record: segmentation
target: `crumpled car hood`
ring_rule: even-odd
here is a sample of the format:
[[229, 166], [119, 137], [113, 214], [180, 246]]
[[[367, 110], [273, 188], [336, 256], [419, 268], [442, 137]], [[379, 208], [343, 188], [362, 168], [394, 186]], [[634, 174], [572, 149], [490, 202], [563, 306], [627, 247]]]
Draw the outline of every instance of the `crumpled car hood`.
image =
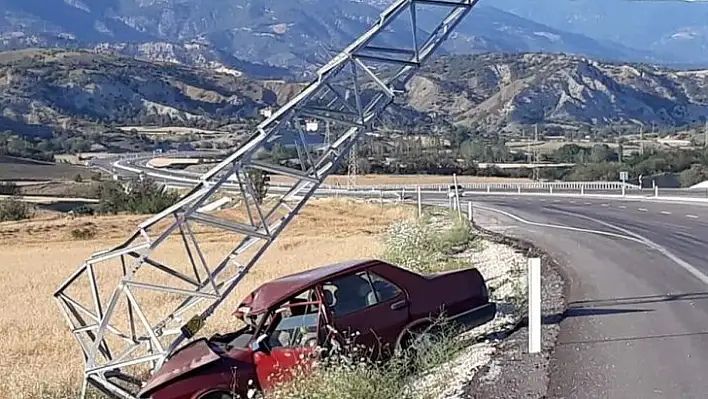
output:
[[149, 379], [147, 383], [141, 390], [138, 397], [147, 397], [148, 392], [184, 374], [209, 364], [221, 358], [218, 354], [213, 351], [209, 346], [205, 338], [193, 342], [182, 348], [163, 364], [161, 368]]

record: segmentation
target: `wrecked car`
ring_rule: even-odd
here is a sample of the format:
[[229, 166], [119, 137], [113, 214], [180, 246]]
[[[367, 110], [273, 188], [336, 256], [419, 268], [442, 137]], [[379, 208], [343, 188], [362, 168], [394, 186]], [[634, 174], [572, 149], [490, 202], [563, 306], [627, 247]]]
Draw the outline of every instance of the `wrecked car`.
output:
[[331, 342], [341, 342], [342, 336], [351, 332], [358, 332], [357, 343], [369, 349], [380, 358], [385, 358], [408, 345], [411, 332], [423, 329], [439, 316], [462, 322], [469, 328], [484, 324], [496, 316], [496, 303], [490, 302], [485, 280], [476, 268], [470, 268], [428, 275], [421, 275], [379, 260], [362, 260], [329, 265], [282, 277], [263, 284], [246, 297], [234, 313], [246, 326], [236, 331], [196, 340], [177, 350], [150, 378], [139, 393], [140, 398], [208, 399], [245, 398], [251, 389], [268, 391], [278, 381], [288, 380], [288, 370], [297, 365], [314, 361], [323, 353], [315, 349], [327, 346]]

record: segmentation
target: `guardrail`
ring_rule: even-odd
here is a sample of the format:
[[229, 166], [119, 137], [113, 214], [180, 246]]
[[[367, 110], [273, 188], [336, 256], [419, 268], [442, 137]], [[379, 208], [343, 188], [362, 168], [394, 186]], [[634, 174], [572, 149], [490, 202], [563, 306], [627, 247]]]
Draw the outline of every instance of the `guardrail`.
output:
[[[597, 181], [591, 182], [562, 182], [553, 182], [507, 183], [503, 182], [489, 183], [464, 183], [458, 184], [467, 193], [508, 194], [512, 193], [530, 195], [540, 194], [555, 195], [586, 195], [629, 196], [635, 198], [647, 198], [684, 199], [688, 201], [708, 201], [708, 190], [684, 189], [671, 189], [655, 187], [654, 189], [642, 189], [637, 185], [620, 182]], [[382, 192], [395, 193], [401, 197], [420, 191], [427, 194], [434, 193], [447, 194], [451, 184], [433, 183], [435, 184], [392, 184], [357, 186], [347, 188], [346, 186], [326, 184], [321, 186], [318, 192], [328, 194], [377, 196], [377, 194], [364, 194]], [[136, 168], [118, 163], [114, 163], [114, 167], [135, 173], [143, 173], [167, 185], [184, 187], [198, 183], [198, 175], [191, 176], [185, 173], [179, 175]], [[290, 185], [272, 182], [270, 186], [275, 189], [290, 189]], [[233, 184], [234, 190], [238, 186]], [[228, 183], [225, 188], [230, 188]]]

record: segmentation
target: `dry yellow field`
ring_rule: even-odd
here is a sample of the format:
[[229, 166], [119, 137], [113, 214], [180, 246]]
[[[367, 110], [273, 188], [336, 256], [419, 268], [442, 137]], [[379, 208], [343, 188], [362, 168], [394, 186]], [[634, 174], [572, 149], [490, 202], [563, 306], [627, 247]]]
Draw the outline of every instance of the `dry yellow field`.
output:
[[[425, 184], [453, 184], [453, 176], [433, 175], [381, 175], [371, 174], [369, 175], [358, 175], [356, 184], [363, 186], [385, 184], [404, 184], [408, 185]], [[458, 183], [462, 184], [465, 183], [519, 183], [530, 182], [530, 179], [516, 178], [505, 178], [477, 176], [457, 176]], [[325, 184], [333, 184], [347, 185], [347, 176], [333, 175], [326, 179]], [[278, 182], [286, 181], [286, 178], [279, 177], [273, 177], [273, 181]]]
[[[75, 397], [70, 393], [80, 386], [82, 365], [79, 347], [71, 336], [52, 296], [55, 289], [91, 253], [115, 245], [127, 237], [144, 216], [118, 216], [70, 219], [56, 217], [26, 222], [0, 223], [0, 289], [5, 296], [0, 314], [0, 375], [0, 390], [2, 398], [52, 398]], [[207, 333], [228, 330], [236, 325], [231, 313], [238, 302], [260, 283], [279, 276], [312, 267], [347, 259], [376, 257], [382, 249], [380, 234], [391, 222], [412, 216], [412, 210], [398, 207], [355, 203], [343, 200], [313, 200], [291, 224], [227, 301], [207, 323]], [[229, 236], [220, 233], [199, 232], [206, 258], [234, 245]], [[96, 239], [78, 241], [71, 238], [70, 230], [90, 224], [99, 232]], [[168, 241], [164, 247], [168, 262], [172, 256], [183, 258], [183, 250], [176, 241]], [[153, 303], [158, 310], [161, 304], [159, 296]]]

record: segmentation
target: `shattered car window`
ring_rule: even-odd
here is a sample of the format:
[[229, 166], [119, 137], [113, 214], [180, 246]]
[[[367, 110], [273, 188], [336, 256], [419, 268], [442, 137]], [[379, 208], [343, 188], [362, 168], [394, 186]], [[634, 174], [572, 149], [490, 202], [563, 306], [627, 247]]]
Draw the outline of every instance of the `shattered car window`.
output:
[[317, 342], [318, 323], [320, 314], [317, 301], [317, 297], [311, 288], [293, 297], [270, 315], [268, 322], [265, 326], [265, 330], [268, 336], [268, 342], [270, 347], [286, 347], [315, 346]]

